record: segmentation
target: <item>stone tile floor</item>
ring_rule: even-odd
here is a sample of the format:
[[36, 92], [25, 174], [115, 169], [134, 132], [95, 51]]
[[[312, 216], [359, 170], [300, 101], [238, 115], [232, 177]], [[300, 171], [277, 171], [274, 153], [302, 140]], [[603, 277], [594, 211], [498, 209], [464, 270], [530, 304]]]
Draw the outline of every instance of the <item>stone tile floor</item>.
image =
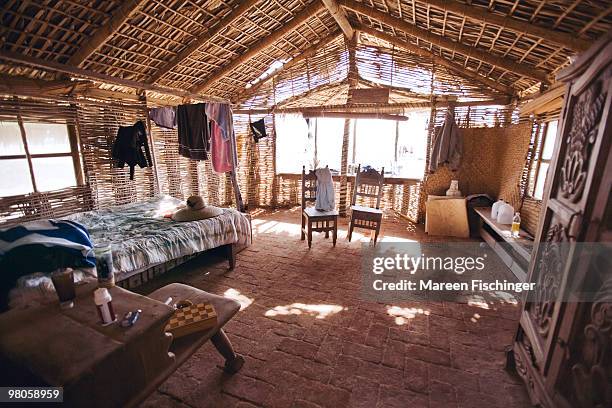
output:
[[[143, 407], [414, 407], [530, 407], [526, 391], [518, 378], [504, 370], [505, 349], [511, 342], [519, 314], [519, 306], [511, 303], [497, 303], [486, 306], [441, 302], [428, 302], [387, 304], [367, 302], [360, 299], [360, 245], [370, 239], [356, 232], [352, 244], [346, 240], [346, 220], [341, 221], [336, 249], [320, 234], [315, 234], [312, 250], [299, 239], [299, 208], [272, 212], [254, 212], [254, 244], [238, 255], [236, 270], [226, 271], [227, 263], [214, 253], [201, 256], [160, 277], [138, 291], [146, 293], [171, 282], [178, 281], [241, 301], [242, 310], [225, 328], [237, 352], [245, 355], [246, 363], [241, 372], [233, 376], [225, 375], [220, 368], [223, 362], [210, 343], [206, 344], [143, 403]], [[429, 240], [420, 227], [393, 216], [386, 216], [383, 225], [383, 240], [412, 239], [419, 241]]]

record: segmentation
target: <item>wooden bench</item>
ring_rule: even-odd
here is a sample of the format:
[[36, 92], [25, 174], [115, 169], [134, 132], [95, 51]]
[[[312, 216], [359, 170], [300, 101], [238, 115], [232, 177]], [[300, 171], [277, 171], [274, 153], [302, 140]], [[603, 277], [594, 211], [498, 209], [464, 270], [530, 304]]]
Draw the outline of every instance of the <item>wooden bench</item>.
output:
[[519, 232], [519, 238], [513, 238], [511, 235], [511, 225], [501, 224], [497, 223], [491, 216], [491, 207], [479, 207], [474, 209], [480, 218], [481, 224], [479, 228], [480, 236], [496, 253], [521, 282], [526, 281], [527, 273], [533, 247], [533, 237], [525, 231], [521, 229]]

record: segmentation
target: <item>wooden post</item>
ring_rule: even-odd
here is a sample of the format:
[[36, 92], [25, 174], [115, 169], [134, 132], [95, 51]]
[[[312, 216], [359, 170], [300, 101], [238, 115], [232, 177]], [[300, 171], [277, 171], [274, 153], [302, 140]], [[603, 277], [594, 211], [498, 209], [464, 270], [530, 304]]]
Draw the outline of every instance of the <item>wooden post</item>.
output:
[[[347, 176], [348, 158], [351, 119], [345, 119], [343, 136], [341, 162], [340, 177], [339, 211], [340, 216], [346, 216], [347, 204], [347, 194], [348, 180]], [[358, 36], [354, 36], [350, 41], [345, 38], [345, 42], [348, 48], [349, 65], [348, 78], [349, 88], [347, 105], [351, 105], [351, 90], [357, 86], [358, 80], [358, 71], [356, 63], [356, 48]]]

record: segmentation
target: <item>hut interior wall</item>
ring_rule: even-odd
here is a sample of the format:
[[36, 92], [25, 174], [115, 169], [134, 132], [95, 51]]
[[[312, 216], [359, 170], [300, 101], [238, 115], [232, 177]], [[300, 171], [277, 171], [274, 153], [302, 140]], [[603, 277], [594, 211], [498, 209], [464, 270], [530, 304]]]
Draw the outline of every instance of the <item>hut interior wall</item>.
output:
[[[113, 165], [111, 155], [112, 143], [119, 127], [130, 125], [139, 120], [146, 120], [147, 101], [131, 101], [75, 99], [70, 102], [54, 101], [55, 105], [66, 109], [63, 114], [51, 113], [51, 101], [22, 98], [18, 100], [20, 112], [30, 112], [31, 120], [44, 121], [58, 120], [76, 124], [79, 134], [86, 185], [51, 192], [37, 193], [0, 199], [0, 216], [3, 222], [13, 222], [44, 217], [56, 217], [75, 212], [112, 206], [143, 200], [160, 193], [183, 199], [194, 194], [203, 195], [209, 204], [223, 206], [235, 204], [229, 176], [214, 173], [209, 160], [194, 162], [178, 155], [177, 130], [167, 130], [153, 125], [150, 130], [150, 140], [157, 168], [136, 169], [135, 180], [129, 180], [129, 168], [118, 169]], [[514, 203], [520, 201], [519, 181], [530, 139], [530, 125], [526, 122], [518, 125], [519, 119], [514, 107], [497, 106], [493, 107], [456, 107], [457, 123], [464, 129], [465, 147], [464, 167], [459, 172], [460, 186], [465, 193], [485, 192], [493, 196], [500, 196]], [[295, 206], [299, 204], [300, 176], [277, 175], [275, 166], [276, 146], [274, 114], [262, 115], [237, 114], [234, 118], [239, 160], [237, 175], [244, 201], [250, 208], [263, 207], [271, 208]], [[393, 210], [416, 221], [423, 213], [423, 197], [427, 194], [443, 194], [453, 176], [443, 167], [424, 182], [416, 180], [407, 180], [385, 185], [381, 208]], [[253, 140], [248, 123], [265, 117], [268, 136], [257, 143]], [[3, 120], [9, 120], [15, 113], [16, 99], [5, 99], [2, 109]], [[433, 114], [434, 124], [441, 124], [445, 109], [436, 109]], [[335, 182], [336, 202], [339, 202], [340, 182]], [[34, 115], [47, 109], [47, 117]], [[538, 212], [539, 208], [534, 204], [526, 207]], [[528, 218], [537, 224], [537, 215]], [[349, 179], [348, 191], [352, 191], [353, 186]], [[500, 126], [514, 124], [506, 128]]]

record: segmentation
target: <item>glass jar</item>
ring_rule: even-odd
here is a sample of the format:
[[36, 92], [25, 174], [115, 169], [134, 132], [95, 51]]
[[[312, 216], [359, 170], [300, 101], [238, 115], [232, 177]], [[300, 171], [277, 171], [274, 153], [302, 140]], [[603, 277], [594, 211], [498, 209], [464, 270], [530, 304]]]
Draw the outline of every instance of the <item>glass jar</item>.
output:
[[111, 243], [104, 243], [96, 244], [94, 247], [94, 252], [96, 260], [96, 268], [99, 286], [104, 287], [113, 287], [115, 284], [114, 272], [112, 256], [112, 248]]

